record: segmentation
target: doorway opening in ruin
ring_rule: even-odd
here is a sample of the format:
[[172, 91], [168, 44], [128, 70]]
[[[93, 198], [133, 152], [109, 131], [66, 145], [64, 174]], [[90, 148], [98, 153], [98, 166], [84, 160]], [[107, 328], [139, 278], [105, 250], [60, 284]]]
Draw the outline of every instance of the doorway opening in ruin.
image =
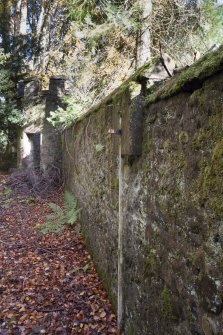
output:
[[35, 168], [39, 168], [40, 166], [40, 159], [41, 141], [41, 133], [39, 132], [35, 132], [37, 133], [26, 133], [27, 138], [28, 142], [28, 148], [27, 148], [29, 152], [27, 158], [26, 163], [28, 166], [26, 167]]

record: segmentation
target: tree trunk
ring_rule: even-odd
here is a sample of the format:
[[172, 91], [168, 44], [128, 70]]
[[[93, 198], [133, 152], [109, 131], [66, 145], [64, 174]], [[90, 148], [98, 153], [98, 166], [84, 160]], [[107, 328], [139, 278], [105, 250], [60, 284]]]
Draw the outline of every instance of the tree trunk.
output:
[[10, 51], [10, 5], [11, 7], [10, 1], [6, 0], [2, 0], [1, 4], [0, 13], [0, 24], [2, 36], [1, 35], [2, 39], [1, 43], [3, 50], [4, 48], [4, 52], [7, 53]]
[[138, 35], [137, 46], [136, 68], [137, 68], [141, 66], [147, 62], [151, 57], [151, 49], [150, 51], [151, 43], [150, 25], [151, 23], [152, 5], [152, 1], [150, 0], [140, 0], [140, 6], [142, 14], [141, 18], [142, 20], [142, 26], [140, 30]]
[[20, 11], [20, 23], [19, 34], [22, 35], [26, 35], [27, 31], [27, 0], [23, 0], [21, 4]]
[[38, 69], [38, 71], [45, 72], [45, 70], [47, 66], [49, 57], [48, 53], [50, 44], [50, 30], [52, 21], [55, 16], [58, 4], [58, 0], [54, 0], [53, 4], [46, 2], [42, 1], [41, 7], [41, 11], [38, 22], [37, 27], [36, 39], [38, 47], [38, 53], [36, 57], [35, 56], [34, 65], [35, 69]]

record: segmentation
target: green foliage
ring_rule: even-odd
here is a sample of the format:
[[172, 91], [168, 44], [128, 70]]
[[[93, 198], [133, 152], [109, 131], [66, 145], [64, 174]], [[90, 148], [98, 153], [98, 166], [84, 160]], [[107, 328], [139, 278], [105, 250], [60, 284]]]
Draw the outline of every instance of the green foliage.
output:
[[[73, 46], [69, 45], [69, 55], [65, 58], [64, 67], [67, 75], [73, 83], [72, 88], [72, 94], [75, 98], [68, 100], [66, 109], [60, 108], [56, 111], [51, 113], [49, 120], [54, 126], [60, 126], [65, 127], [91, 107], [96, 104], [117, 87], [120, 85], [121, 81], [131, 74], [131, 61], [128, 56], [133, 54], [133, 49], [135, 49], [135, 38], [136, 32], [141, 24], [139, 17], [139, 5], [133, 5], [131, 1], [92, 0], [88, 1], [74, 0], [67, 0], [66, 4], [67, 8], [67, 14], [70, 20], [69, 42], [74, 43]], [[123, 70], [123, 64], [125, 64], [125, 68]]]
[[76, 273], [80, 271], [84, 271], [82, 272], [86, 273], [90, 267], [90, 263], [88, 263], [83, 267], [77, 267], [73, 268], [70, 272], [72, 275], [72, 273]]
[[11, 195], [12, 193], [12, 189], [8, 187], [6, 187], [3, 191], [2, 193], [5, 195]]
[[94, 21], [94, 23], [100, 24], [106, 21], [111, 21], [115, 20], [116, 24], [120, 23], [126, 19], [128, 12], [135, 12], [138, 7], [137, 5], [132, 5], [131, 1], [126, 1], [118, 0], [120, 1], [98, 0], [68, 0], [66, 4], [68, 11], [68, 17], [73, 21], [81, 23], [88, 25], [92, 25]]
[[204, 53], [214, 44], [223, 42], [223, 37], [222, 33], [223, 25], [223, 18], [222, 14], [223, 10], [223, 6], [217, 6], [216, 0], [202, 0], [198, 1], [190, 0], [186, 1], [182, 0], [170, 0], [166, 1], [154, 1], [151, 27], [152, 47], [157, 54], [160, 41], [162, 44], [163, 50], [167, 53], [174, 59], [179, 67], [192, 64], [194, 60], [195, 53], [202, 55]]
[[8, 55], [4, 53], [2, 49], [0, 49], [0, 65], [4, 65], [8, 58]]
[[85, 274], [88, 270], [90, 266], [90, 263], [87, 263], [82, 269]]
[[107, 0], [100, 0], [100, 2], [97, 0], [69, 0], [67, 3], [68, 11], [68, 15], [72, 20], [82, 22], [88, 15], [92, 16], [99, 17], [103, 14], [103, 9], [106, 5], [107, 4]]
[[143, 27], [142, 26], [142, 23], [140, 19], [141, 10], [138, 4], [137, 3], [127, 7], [121, 2], [118, 4], [110, 4], [112, 3], [107, 4], [106, 11], [106, 15], [107, 21], [113, 23], [114, 28], [115, 27], [119, 27], [123, 32], [130, 33], [137, 32], [139, 28]]
[[2, 208], [8, 209], [8, 207], [9, 209], [13, 200], [12, 196], [11, 198], [12, 193], [12, 189], [9, 187], [4, 187], [4, 190], [0, 193], [5, 196], [4, 202], [5, 203], [1, 204]]
[[8, 141], [8, 137], [6, 133], [4, 131], [0, 131], [0, 153], [1, 151], [5, 151], [5, 150], [7, 146]]
[[[69, 42], [74, 43], [73, 47], [69, 44], [69, 56], [65, 57], [64, 68], [72, 83], [72, 99], [67, 100], [67, 108], [60, 108], [51, 113], [49, 120], [54, 126], [66, 127], [90, 108], [102, 100], [132, 74], [134, 67], [134, 61], [143, 24], [142, 15], [142, 7], [139, 1], [83, 0], [66, 0], [67, 14], [70, 20]], [[218, 42], [223, 38], [222, 31], [222, 7], [217, 6], [214, 0], [189, 1], [179, 0], [153, 1], [153, 11], [150, 24], [151, 40], [151, 52], [154, 56], [159, 55], [159, 43], [161, 42], [164, 52], [168, 53], [174, 60], [177, 66], [183, 66], [193, 64], [196, 52], [197, 58], [208, 50], [213, 44]]]
[[10, 71], [7, 67], [8, 55], [4, 54], [5, 53], [0, 49], [0, 130], [1, 128], [0, 135], [0, 152], [4, 152], [7, 146], [10, 141], [15, 129], [16, 125], [18, 125], [22, 120], [21, 112], [17, 109], [15, 97], [14, 98], [15, 90], [15, 85], [12, 81], [10, 77]]
[[71, 96], [64, 96], [62, 99], [63, 101], [66, 105], [66, 109], [59, 107], [56, 111], [50, 112], [50, 116], [47, 120], [55, 127], [64, 127], [68, 126], [76, 119], [82, 115], [85, 110], [85, 106], [89, 103], [89, 98], [77, 99], [75, 97]]
[[47, 215], [45, 223], [41, 225], [41, 224], [36, 225], [36, 228], [42, 232], [44, 234], [52, 233], [53, 232], [58, 233], [62, 231], [65, 227], [65, 225], [75, 225], [79, 217], [80, 213], [80, 209], [77, 208], [77, 202], [73, 195], [70, 192], [66, 191], [64, 197], [64, 205], [65, 206], [61, 207], [54, 203], [49, 204], [52, 210], [51, 214]]
[[98, 152], [98, 153], [102, 151], [103, 151], [104, 147], [104, 145], [103, 145], [100, 143], [95, 146], [96, 152]]
[[11, 203], [12, 203], [11, 199], [7, 199], [9, 200], [5, 201], [3, 205], [0, 205], [3, 207], [1, 208], [8, 209], [11, 207]]
[[78, 39], [85, 39], [87, 50], [101, 45], [101, 49], [103, 49], [103, 45], [106, 44], [107, 36], [109, 32], [121, 31], [127, 34], [131, 34], [137, 32], [142, 25], [140, 18], [140, 7], [136, 4], [130, 5], [131, 1], [119, 1], [113, 2], [106, 0], [102, 0], [98, 1], [94, 0], [89, 1], [75, 0], [70, 0], [68, 3], [68, 14], [73, 24], [73, 32]]
[[223, 44], [223, 33], [222, 35], [223, 27], [223, 6], [217, 6], [215, 0], [203, 0], [200, 6], [200, 10], [202, 15], [201, 20], [201, 24], [200, 29], [201, 27], [202, 36], [204, 39], [206, 45], [212, 45], [215, 43]]

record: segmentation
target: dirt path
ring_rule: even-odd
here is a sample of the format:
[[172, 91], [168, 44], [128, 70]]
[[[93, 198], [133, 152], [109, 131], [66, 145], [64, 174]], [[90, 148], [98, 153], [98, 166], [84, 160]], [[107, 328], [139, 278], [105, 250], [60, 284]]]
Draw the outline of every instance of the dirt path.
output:
[[81, 236], [68, 228], [64, 233], [43, 235], [34, 229], [35, 225], [44, 222], [45, 215], [50, 211], [48, 203], [53, 201], [61, 205], [61, 196], [53, 196], [43, 199], [31, 196], [15, 195], [5, 183], [8, 177], [0, 174], [0, 335], [30, 335], [45, 334], [49, 335], [78, 334], [94, 335], [117, 334], [116, 327], [116, 319], [113, 313], [106, 294], [96, 272], [90, 256], [86, 250]]

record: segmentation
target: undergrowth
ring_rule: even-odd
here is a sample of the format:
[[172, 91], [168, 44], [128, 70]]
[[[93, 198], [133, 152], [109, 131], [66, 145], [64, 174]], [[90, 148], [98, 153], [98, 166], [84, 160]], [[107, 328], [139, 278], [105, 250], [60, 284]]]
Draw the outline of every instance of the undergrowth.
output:
[[77, 222], [80, 216], [80, 209], [77, 208], [77, 201], [74, 197], [70, 192], [66, 191], [64, 197], [64, 204], [62, 208], [58, 205], [54, 203], [50, 203], [49, 205], [52, 209], [52, 213], [51, 213], [46, 216], [46, 220], [44, 224], [38, 224], [36, 225], [36, 229], [40, 230], [40, 232], [44, 234], [53, 233], [51, 232], [59, 233], [64, 230], [65, 226], [68, 225], [74, 226]]

